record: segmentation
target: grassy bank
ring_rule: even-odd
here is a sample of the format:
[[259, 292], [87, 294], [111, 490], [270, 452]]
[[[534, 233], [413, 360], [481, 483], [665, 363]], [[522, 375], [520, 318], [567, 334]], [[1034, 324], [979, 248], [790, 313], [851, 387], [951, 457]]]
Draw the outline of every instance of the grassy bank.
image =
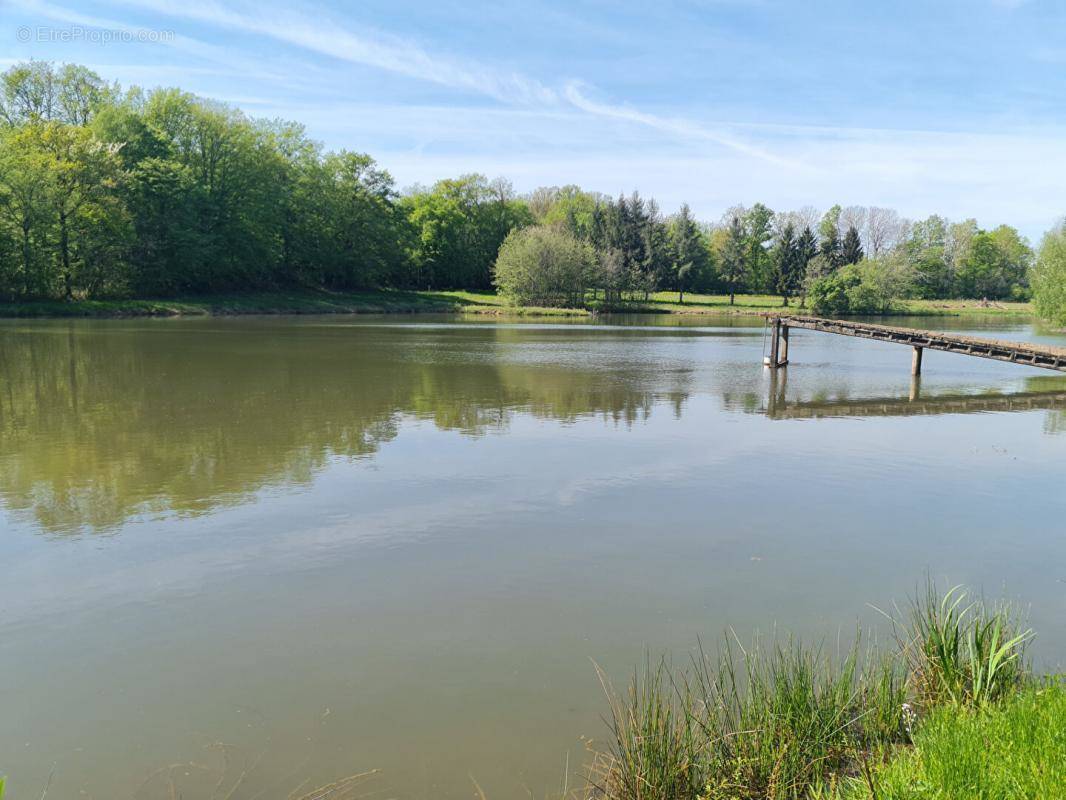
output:
[[[237, 315], [257, 314], [456, 313], [531, 316], [584, 316], [590, 313], [587, 309], [516, 307], [492, 292], [461, 291], [403, 291], [329, 292], [309, 290], [281, 290], [272, 292], [237, 293], [167, 299], [136, 299], [0, 302], [0, 317], [16, 318], [37, 317], [117, 317]], [[611, 310], [626, 313], [702, 314], [753, 314], [782, 311], [780, 297], [761, 295], [738, 295], [731, 306], [727, 295], [686, 295], [684, 304], [678, 303], [676, 293], [654, 293], [647, 301], [631, 302]], [[915, 301], [902, 303], [897, 313], [901, 315], [938, 316], [976, 315], [985, 316], [1025, 316], [1032, 313], [1028, 303], [985, 303], [971, 300]], [[799, 310], [795, 303], [789, 310]]]
[[[775, 295], [737, 295], [734, 304], [730, 305], [728, 295], [685, 294], [684, 304], [679, 304], [677, 292], [660, 292], [652, 295], [649, 304], [673, 313], [716, 313], [722, 311], [738, 313], [751, 312], [781, 311], [802, 312], [799, 301], [794, 298], [787, 309], [783, 308], [781, 298]], [[948, 316], [967, 315], [996, 316], [1024, 316], [1033, 314], [1031, 303], [1003, 302], [993, 302], [961, 299], [957, 300], [907, 300], [899, 302], [892, 316]]]
[[[883, 800], [970, 800], [974, 798], [1029, 798], [1047, 800], [1066, 797], [1066, 688], [1060, 683], [1021, 691], [998, 706], [974, 712], [945, 707], [934, 710], [914, 733], [913, 747], [871, 770], [871, 782], [877, 797]], [[870, 800], [870, 786], [860, 781], [851, 781], [823, 794], [829, 800]]]
[[663, 662], [647, 664], [622, 694], [603, 679], [610, 703], [611, 744], [593, 760], [586, 797], [607, 800], [935, 800], [1066, 797], [1066, 687], [1062, 682], [1035, 678], [1028, 668], [1025, 651], [1031, 637], [1008, 608], [970, 600], [957, 588], [942, 598], [923, 592], [893, 624], [896, 644], [888, 650], [854, 648], [837, 656], [792, 640], [740, 645], [733, 636], [713, 659], [701, 652], [686, 669], [672, 670]]

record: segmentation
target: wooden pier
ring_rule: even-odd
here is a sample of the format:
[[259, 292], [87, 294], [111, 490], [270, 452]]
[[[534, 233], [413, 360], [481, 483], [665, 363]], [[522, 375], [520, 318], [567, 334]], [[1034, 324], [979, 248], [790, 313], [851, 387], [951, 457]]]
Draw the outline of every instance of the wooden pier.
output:
[[1042, 410], [1055, 411], [1066, 411], [1066, 392], [1027, 392], [999, 395], [954, 395], [925, 397], [917, 396], [861, 399], [813, 400], [787, 400], [780, 394], [771, 392], [765, 412], [770, 419], [777, 420], [834, 418], [902, 417], [951, 414], [972, 414]]
[[949, 333], [844, 320], [838, 320], [809, 316], [789, 316], [767, 315], [773, 330], [769, 356], [763, 360], [773, 370], [788, 364], [789, 332], [792, 327], [906, 345], [913, 348], [911, 374], [921, 374], [922, 356], [925, 349], [937, 350], [1066, 372], [1066, 348], [1036, 344], [1012, 342], [959, 335]]

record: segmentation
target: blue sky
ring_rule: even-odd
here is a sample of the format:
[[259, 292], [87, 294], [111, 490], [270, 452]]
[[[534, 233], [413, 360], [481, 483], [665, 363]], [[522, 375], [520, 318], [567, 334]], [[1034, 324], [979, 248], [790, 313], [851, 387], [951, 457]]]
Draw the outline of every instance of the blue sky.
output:
[[1008, 221], [1034, 239], [1066, 210], [1066, 3], [1056, 0], [885, 1], [675, 0], [654, 3], [558, 2], [289, 2], [225, 3], [208, 0], [5, 0], [0, 7], [1, 65], [29, 58], [82, 63], [123, 84], [173, 85], [233, 104], [253, 115], [296, 119], [328, 146], [369, 152], [391, 171], [401, 186], [474, 171], [511, 178], [518, 191], [568, 182], [610, 194], [638, 189], [670, 211], [686, 200], [701, 218], [716, 220], [730, 205], [763, 201], [776, 210], [841, 203], [889, 206], [914, 219], [935, 212], [991, 225]]

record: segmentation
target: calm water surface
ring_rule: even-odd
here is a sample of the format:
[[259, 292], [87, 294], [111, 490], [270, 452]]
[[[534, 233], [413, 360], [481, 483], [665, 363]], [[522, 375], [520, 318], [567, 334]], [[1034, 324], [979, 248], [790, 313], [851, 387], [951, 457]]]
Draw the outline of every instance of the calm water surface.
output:
[[[461, 323], [427, 317], [0, 322], [0, 765], [16, 798], [75, 798], [168, 797], [168, 774], [189, 798], [207, 798], [227, 756], [232, 780], [249, 767], [235, 798], [283, 797], [304, 779], [319, 783], [378, 767], [377, 787], [398, 798], [467, 798], [474, 777], [492, 799], [545, 794], [583, 762], [585, 737], [601, 737], [604, 706], [591, 660], [623, 682], [648, 647], [684, 657], [699, 637], [779, 627], [832, 642], [909, 593], [925, 573], [1030, 604], [1040, 665], [1061, 668], [1066, 655], [1066, 375], [929, 351], [920, 387], [911, 384], [907, 348], [803, 331], [792, 333], [792, 365], [775, 377], [762, 369], [762, 321], [699, 317], [564, 324]], [[913, 323], [1013, 339], [1064, 340], [1025, 324], [917, 320]]]

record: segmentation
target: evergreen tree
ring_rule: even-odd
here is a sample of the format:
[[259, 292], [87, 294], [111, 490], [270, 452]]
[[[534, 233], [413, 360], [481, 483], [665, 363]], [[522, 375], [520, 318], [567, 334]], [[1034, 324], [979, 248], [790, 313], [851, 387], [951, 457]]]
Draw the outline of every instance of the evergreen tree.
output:
[[797, 241], [797, 262], [794, 288], [800, 288], [807, 274], [810, 263], [818, 254], [818, 249], [816, 237], [810, 227], [806, 226]]
[[843, 259], [842, 247], [836, 226], [829, 226], [824, 229], [824, 237], [820, 245], [820, 252], [830, 270], [834, 270], [843, 265]]
[[841, 259], [843, 265], [859, 263], [863, 259], [864, 255], [858, 230], [853, 224], [848, 229], [844, 238], [842, 246]]
[[744, 274], [746, 259], [746, 239], [743, 227], [739, 216], [734, 215], [731, 220], [721, 258], [722, 270], [722, 276], [728, 285], [730, 298], [730, 305], [734, 305], [737, 286]]
[[772, 290], [772, 274], [773, 266], [770, 262], [767, 246], [772, 240], [772, 225], [774, 214], [772, 210], [760, 203], [756, 203], [748, 212], [744, 221], [746, 236], [746, 256], [745, 275], [749, 291]]
[[800, 262], [798, 242], [795, 236], [795, 230], [793, 225], [790, 221], [780, 232], [773, 254], [773, 276], [774, 288], [782, 297], [782, 305], [787, 307], [790, 296], [798, 285], [801, 273], [799, 268]]
[[669, 269], [672, 286], [679, 294], [678, 303], [684, 303], [684, 292], [698, 281], [710, 268], [710, 255], [701, 230], [692, 216], [688, 205], [684, 204], [677, 215], [671, 221], [669, 227], [670, 262]]

